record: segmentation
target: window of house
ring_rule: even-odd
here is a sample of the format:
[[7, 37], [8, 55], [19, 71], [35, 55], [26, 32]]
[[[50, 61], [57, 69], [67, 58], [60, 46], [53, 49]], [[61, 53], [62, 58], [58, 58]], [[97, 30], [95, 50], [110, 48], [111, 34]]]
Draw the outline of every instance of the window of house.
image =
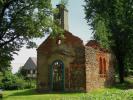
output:
[[99, 73], [101, 77], [105, 77], [106, 75], [106, 59], [101, 57], [99, 59]]
[[36, 70], [33, 70], [33, 74], [36, 74]]
[[30, 74], [31, 73], [30, 70], [27, 70], [27, 74]]

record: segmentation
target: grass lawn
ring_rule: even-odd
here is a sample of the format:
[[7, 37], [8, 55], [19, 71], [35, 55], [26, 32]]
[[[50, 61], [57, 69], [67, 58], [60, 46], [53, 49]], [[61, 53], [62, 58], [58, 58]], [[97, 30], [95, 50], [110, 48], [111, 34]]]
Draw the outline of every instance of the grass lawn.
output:
[[9, 91], [5, 91], [4, 94], [4, 100], [133, 100], [133, 89], [124, 90], [113, 88], [109, 89], [101, 89], [97, 90], [87, 93], [53, 93], [45, 94], [47, 93], [41, 94], [36, 93], [34, 89], [24, 90]]
[[114, 87], [110, 88], [94, 90], [94, 91], [87, 93], [45, 93], [41, 94], [37, 93], [34, 89], [21, 90], [9, 91], [4, 91], [4, 96], [3, 100], [133, 100], [133, 77], [125, 79], [128, 81], [126, 83], [119, 85], [121, 84], [116, 84]]

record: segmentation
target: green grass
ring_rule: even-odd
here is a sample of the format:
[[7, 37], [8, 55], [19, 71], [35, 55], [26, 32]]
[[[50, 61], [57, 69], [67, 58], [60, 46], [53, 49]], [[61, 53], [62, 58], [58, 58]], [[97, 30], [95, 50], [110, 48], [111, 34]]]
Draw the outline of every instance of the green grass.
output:
[[50, 93], [38, 94], [34, 89], [24, 90], [9, 91], [5, 91], [4, 94], [4, 100], [133, 100], [133, 91], [132, 89], [126, 90], [124, 90], [113, 88], [109, 89], [101, 89], [97, 90], [87, 93]]
[[120, 85], [121, 84], [117, 84], [111, 88], [101, 89], [95, 90], [88, 93], [46, 93], [40, 94], [38, 93], [33, 89], [18, 90], [12, 91], [4, 91], [4, 96], [3, 100], [133, 100], [133, 77], [128, 77], [127, 79], [126, 77], [126, 82]]

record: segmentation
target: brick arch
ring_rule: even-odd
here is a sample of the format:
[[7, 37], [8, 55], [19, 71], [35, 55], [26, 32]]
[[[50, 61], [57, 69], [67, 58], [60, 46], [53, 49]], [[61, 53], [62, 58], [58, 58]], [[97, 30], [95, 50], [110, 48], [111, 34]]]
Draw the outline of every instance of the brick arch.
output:
[[103, 58], [103, 74], [106, 74], [106, 60], [107, 59]]
[[51, 90], [54, 91], [63, 91], [64, 89], [64, 63], [60, 60], [57, 60], [53, 61], [50, 67], [51, 68], [50, 71], [50, 78]]
[[105, 77], [106, 76], [106, 72], [107, 68], [106, 70], [107, 66], [106, 59], [104, 56], [100, 56], [99, 59], [99, 73], [101, 77]]
[[102, 58], [100, 56], [99, 61], [99, 74], [102, 74], [103, 71], [102, 68], [103, 70], [102, 65]]

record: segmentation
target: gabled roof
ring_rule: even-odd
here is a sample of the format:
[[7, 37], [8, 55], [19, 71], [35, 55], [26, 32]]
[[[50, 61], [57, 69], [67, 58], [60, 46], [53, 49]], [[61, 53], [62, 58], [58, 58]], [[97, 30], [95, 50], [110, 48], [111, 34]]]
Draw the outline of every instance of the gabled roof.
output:
[[[65, 30], [64, 33], [64, 35], [65, 39], [63, 40], [66, 40], [67, 43], [74, 44], [83, 44], [83, 41], [78, 37], [74, 35], [70, 32]], [[52, 45], [53, 38], [52, 40], [51, 36], [50, 36], [36, 49], [38, 50], [42, 48], [46, 48], [44, 49], [49, 51]], [[56, 39], [57, 39], [57, 38], [56, 37]]]
[[23, 68], [24, 69], [28, 70], [32, 69], [36, 69], [37, 65], [37, 59], [34, 57], [29, 57], [29, 58], [24, 65]]
[[99, 50], [104, 52], [108, 52], [110, 51], [106, 49], [101, 47], [101, 45], [95, 40], [91, 40], [84, 46], [88, 46], [91, 47], [95, 49], [99, 49]]
[[88, 46], [89, 46], [96, 49], [99, 48], [100, 48], [100, 44], [95, 40], [91, 40], [85, 45]]

